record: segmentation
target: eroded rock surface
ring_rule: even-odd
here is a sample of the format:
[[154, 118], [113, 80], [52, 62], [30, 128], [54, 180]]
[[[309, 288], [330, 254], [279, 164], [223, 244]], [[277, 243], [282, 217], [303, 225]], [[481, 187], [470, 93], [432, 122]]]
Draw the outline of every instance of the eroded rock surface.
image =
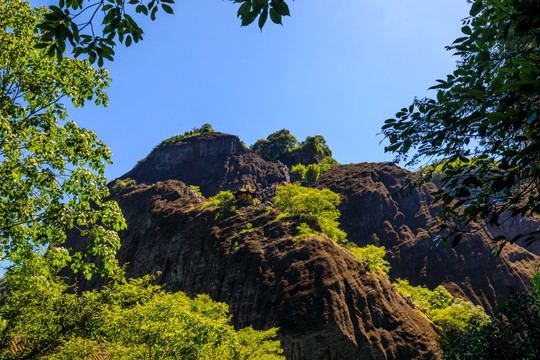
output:
[[259, 191], [273, 184], [285, 181], [285, 175], [281, 167], [277, 162], [264, 160], [256, 153], [244, 146], [236, 136], [215, 132], [188, 138], [177, 144], [171, 144], [162, 148], [150, 157], [142, 161], [122, 178], [131, 178], [140, 183], [150, 184], [171, 179], [180, 180], [189, 185], [198, 185], [205, 196], [211, 196], [222, 190], [235, 190], [244, 185], [250, 185]]
[[489, 309], [504, 301], [508, 295], [510, 286], [522, 290], [530, 288], [530, 279], [535, 273], [534, 264], [540, 262], [540, 257], [517, 245], [507, 245], [499, 257], [491, 254], [493, 236], [489, 230], [481, 230], [464, 236], [458, 247], [444, 246], [432, 248], [432, 241], [435, 235], [427, 230], [428, 224], [436, 216], [438, 208], [432, 205], [432, 198], [430, 193], [436, 189], [433, 184], [429, 184], [403, 198], [388, 196], [393, 192], [401, 188], [409, 182], [414, 174], [395, 165], [386, 163], [363, 163], [334, 167], [322, 176], [317, 183], [317, 187], [327, 187], [341, 195], [342, 202], [340, 206], [342, 227], [348, 234], [348, 238], [361, 246], [372, 244], [386, 247], [388, 253], [387, 258], [391, 265], [391, 278], [405, 278], [415, 285], [424, 285], [432, 289], [441, 283], [455, 295], [468, 299]]
[[277, 326], [287, 359], [421, 359], [438, 357], [437, 341], [439, 337], [428, 320], [407, 305], [384, 277], [366, 271], [365, 265], [326, 237], [316, 237], [302, 241], [293, 240], [297, 224], [288, 220], [278, 219], [278, 212], [251, 206], [218, 217], [215, 211], [202, 209], [183, 182], [170, 180], [150, 186], [143, 185], [127, 188], [115, 198], [123, 209], [129, 228], [121, 233], [122, 246], [117, 256], [121, 262], [128, 262], [127, 275], [132, 277], [162, 271], [161, 281], [170, 290], [180, 290], [192, 295], [207, 292], [213, 299], [228, 303], [236, 325], [240, 327], [251, 325], [258, 329]]

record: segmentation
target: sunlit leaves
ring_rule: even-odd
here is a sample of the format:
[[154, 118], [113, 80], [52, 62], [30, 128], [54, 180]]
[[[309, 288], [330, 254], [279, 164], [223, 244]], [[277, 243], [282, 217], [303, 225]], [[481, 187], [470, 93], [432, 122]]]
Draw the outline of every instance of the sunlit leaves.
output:
[[[3, 65], [0, 80], [4, 85], [0, 90], [0, 159], [0, 256], [15, 263], [23, 262], [37, 250], [50, 246], [55, 247], [64, 242], [68, 230], [75, 229], [89, 241], [86, 253], [73, 256], [72, 268], [82, 270], [88, 276], [98, 272], [106, 275], [114, 269], [114, 255], [119, 246], [119, 239], [116, 231], [124, 228], [125, 224], [118, 206], [115, 202], [106, 200], [109, 194], [104, 175], [104, 167], [110, 160], [111, 152], [97, 137], [95, 133], [79, 127], [73, 121], [68, 121], [64, 101], [70, 100], [74, 106], [81, 107], [88, 101], [106, 105], [108, 99], [103, 90], [108, 86], [110, 79], [105, 69], [96, 70], [86, 61], [66, 59], [59, 63], [49, 55], [49, 50], [35, 50], [40, 38], [36, 33], [36, 26], [39, 19], [45, 16], [42, 10], [32, 10], [26, 2], [14, 1], [0, 1], [0, 61]], [[100, 256], [102, 260], [98, 266], [85, 264], [85, 256]]]
[[31, 354], [38, 354], [49, 359], [88, 359], [93, 358], [136, 359], [252, 359], [282, 360], [280, 344], [276, 339], [277, 328], [257, 332], [250, 327], [237, 330], [230, 324], [231, 318], [226, 304], [212, 301], [208, 295], [200, 295], [192, 299], [182, 293], [166, 293], [160, 286], [152, 285], [153, 276], [146, 276], [142, 278], [125, 280], [123, 271], [116, 271], [106, 286], [99, 291], [76, 292], [70, 289], [56, 273], [61, 266], [51, 266], [51, 256], [34, 258], [22, 266], [12, 268], [7, 275], [8, 281], [3, 293], [0, 308], [0, 358], [5, 359], [19, 359], [34, 358]]
[[[404, 108], [384, 124], [382, 131], [389, 143], [385, 150], [396, 154], [396, 161], [405, 161], [410, 167], [421, 161], [431, 161], [444, 165], [439, 178], [442, 189], [435, 194], [435, 201], [442, 203], [442, 210], [434, 224], [441, 232], [443, 243], [452, 238], [454, 244], [459, 243], [461, 237], [454, 237], [469, 225], [499, 224], [521, 218], [540, 214], [540, 130], [538, 116], [538, 94], [540, 90], [540, 23], [536, 14], [540, 12], [540, 3], [514, 0], [509, 1], [477, 0], [472, 3], [469, 18], [465, 19], [461, 30], [465, 36], [456, 39], [450, 48], [460, 59], [456, 70], [430, 89], [437, 90], [436, 99], [416, 99], [409, 108]], [[538, 231], [527, 235], [527, 241], [538, 239]], [[505, 240], [497, 237], [497, 252]], [[428, 181], [433, 173], [426, 172]]]

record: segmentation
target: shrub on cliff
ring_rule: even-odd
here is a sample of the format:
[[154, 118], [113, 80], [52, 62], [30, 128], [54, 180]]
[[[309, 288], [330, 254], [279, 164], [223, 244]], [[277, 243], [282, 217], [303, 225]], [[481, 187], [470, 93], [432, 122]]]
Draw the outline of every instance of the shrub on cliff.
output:
[[346, 233], [339, 229], [339, 223], [337, 220], [340, 215], [340, 211], [336, 208], [340, 201], [339, 195], [328, 189], [315, 189], [293, 184], [286, 184], [276, 189], [276, 195], [274, 199], [274, 205], [288, 216], [292, 216], [309, 219], [318, 223], [323, 233], [335, 241], [339, 244], [347, 244]]
[[455, 298], [445, 289], [440, 285], [433, 291], [420, 286], [411, 286], [407, 280], [396, 279], [395, 286], [397, 290], [402, 296], [406, 297], [410, 296], [416, 308], [420, 309], [424, 308], [434, 324], [447, 336], [461, 332], [468, 329], [480, 326], [490, 320], [481, 306], [475, 305], [470, 302]]
[[203, 204], [203, 208], [207, 208], [210, 207], [218, 209], [218, 215], [235, 210], [238, 204], [238, 200], [235, 197], [231, 191], [227, 190], [228, 191], [222, 191], [214, 196], [209, 198], [207, 202]]
[[365, 262], [369, 271], [373, 272], [382, 273], [387, 277], [390, 269], [390, 265], [388, 261], [384, 260], [384, 256], [386, 255], [385, 246], [377, 247], [373, 245], [368, 245], [364, 247], [351, 246], [347, 246], [347, 249], [357, 258]]

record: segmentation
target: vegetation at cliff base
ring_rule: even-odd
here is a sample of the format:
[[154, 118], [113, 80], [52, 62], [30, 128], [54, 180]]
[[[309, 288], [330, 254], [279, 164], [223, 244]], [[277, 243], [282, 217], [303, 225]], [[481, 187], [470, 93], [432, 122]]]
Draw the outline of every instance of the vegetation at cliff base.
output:
[[237, 330], [232, 326], [227, 304], [212, 301], [208, 295], [199, 295], [192, 299], [181, 292], [167, 293], [160, 286], [152, 285], [153, 277], [148, 275], [141, 278], [126, 280], [123, 270], [116, 272], [102, 290], [78, 293], [77, 289], [67, 286], [62, 278], [57, 275], [58, 267], [44, 262], [52, 260], [46, 257], [36, 257], [23, 265], [11, 268], [7, 274], [5, 287], [0, 299], [0, 358], [5, 359], [87, 359], [91, 358], [116, 359], [267, 359], [283, 359], [279, 341], [275, 340], [277, 328], [258, 332], [250, 327]]
[[489, 317], [481, 306], [475, 305], [468, 301], [453, 297], [444, 287], [440, 285], [432, 291], [423, 287], [410, 285], [408, 281], [403, 279], [396, 279], [394, 285], [396, 289], [410, 305], [420, 311], [424, 309], [426, 314], [430, 319], [445, 336], [451, 336], [485, 324], [489, 321]]
[[444, 358], [451, 360], [503, 360], [510, 359], [527, 360], [538, 359], [540, 355], [540, 272], [532, 278], [533, 289], [528, 293], [513, 292], [507, 301], [496, 309], [490, 321], [463, 329], [463, 331], [445, 337], [442, 347], [444, 352]]
[[[462, 35], [449, 48], [460, 58], [455, 71], [433, 87], [437, 92], [436, 98], [418, 99], [397, 113], [395, 118], [386, 120], [382, 133], [391, 143], [384, 150], [396, 154], [396, 161], [404, 161], [409, 167], [425, 160], [441, 164], [441, 189], [434, 193], [436, 202], [441, 202], [442, 209], [434, 226], [442, 233], [440, 238], [445, 244], [451, 237], [453, 245], [458, 244], [464, 231], [468, 230], [470, 225], [499, 225], [518, 217], [534, 216], [540, 213], [540, 127], [538, 95], [540, 91], [540, 23], [540, 2], [525, 0], [472, 0], [470, 16], [463, 21]], [[500, 251], [506, 242], [513, 242], [521, 238], [529, 242], [539, 240], [539, 231], [526, 234], [519, 234], [510, 240], [501, 235], [493, 240]], [[455, 166], [456, 159], [460, 161], [460, 166]]]

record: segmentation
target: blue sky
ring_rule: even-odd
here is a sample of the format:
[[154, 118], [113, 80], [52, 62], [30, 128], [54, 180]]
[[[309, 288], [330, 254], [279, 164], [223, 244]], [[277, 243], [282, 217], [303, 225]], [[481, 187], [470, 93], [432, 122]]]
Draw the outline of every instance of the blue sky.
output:
[[143, 18], [140, 23], [145, 32], [144, 41], [127, 48], [117, 48], [115, 62], [105, 64], [114, 80], [108, 91], [110, 101], [108, 109], [92, 106], [70, 111], [70, 118], [82, 126], [95, 130], [112, 150], [114, 164], [107, 169], [107, 177], [111, 180], [127, 172], [161, 140], [210, 122], [215, 130], [237, 135], [249, 145], [275, 131], [287, 127], [300, 141], [309, 135], [322, 134], [325, 138], [339, 163], [392, 160], [392, 156], [384, 153], [379, 132], [384, 121], [415, 98], [428, 95], [427, 88], [454, 69], [456, 58], [443, 48], [460, 35], [461, 19], [467, 16], [469, 6], [464, 0], [344, 0], [333, 2], [317, 0], [289, 1], [292, 17], [284, 17], [284, 26], [275, 25], [269, 21], [262, 32], [255, 26], [241, 27], [236, 15], [238, 4], [228, 1], [176, 0], [174, 16], [159, 12], [155, 23]]

